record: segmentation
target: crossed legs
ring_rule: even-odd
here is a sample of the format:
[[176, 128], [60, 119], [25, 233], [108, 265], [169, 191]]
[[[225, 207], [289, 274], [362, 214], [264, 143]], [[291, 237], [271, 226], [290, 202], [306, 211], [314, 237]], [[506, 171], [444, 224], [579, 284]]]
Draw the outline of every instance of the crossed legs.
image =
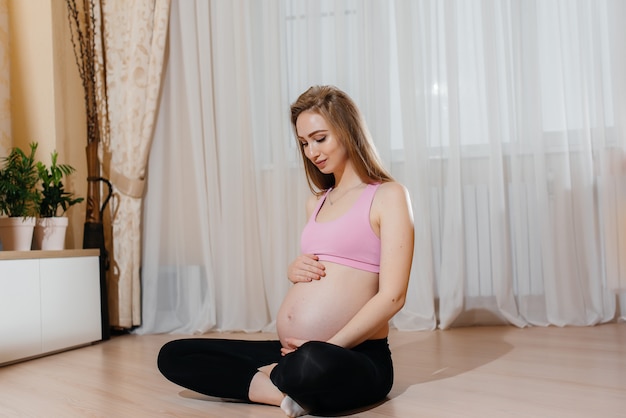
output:
[[285, 401], [285, 394], [304, 410], [332, 413], [368, 405], [383, 399], [392, 387], [393, 369], [386, 339], [368, 341], [352, 349], [347, 349], [323, 342], [308, 342], [287, 356], [281, 356], [279, 341], [248, 341], [221, 339], [200, 339], [179, 340], [168, 343], [161, 349], [158, 360], [158, 367], [165, 377], [176, 384], [206, 395], [281, 406]]

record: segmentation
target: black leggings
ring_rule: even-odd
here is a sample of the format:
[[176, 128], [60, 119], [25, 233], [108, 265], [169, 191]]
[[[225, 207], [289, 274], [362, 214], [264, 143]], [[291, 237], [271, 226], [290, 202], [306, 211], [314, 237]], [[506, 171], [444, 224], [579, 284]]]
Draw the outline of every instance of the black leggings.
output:
[[294, 352], [282, 357], [280, 341], [251, 341], [201, 338], [171, 341], [163, 346], [158, 356], [158, 368], [165, 377], [176, 384], [200, 393], [211, 396], [249, 401], [248, 393], [251, 380], [261, 366], [278, 363], [269, 376], [277, 388], [287, 394], [306, 410], [318, 413], [336, 413], [373, 404], [383, 399], [390, 392], [393, 382], [393, 367], [387, 339], [369, 340], [351, 349], [347, 349], [324, 342], [311, 341], [304, 344]]

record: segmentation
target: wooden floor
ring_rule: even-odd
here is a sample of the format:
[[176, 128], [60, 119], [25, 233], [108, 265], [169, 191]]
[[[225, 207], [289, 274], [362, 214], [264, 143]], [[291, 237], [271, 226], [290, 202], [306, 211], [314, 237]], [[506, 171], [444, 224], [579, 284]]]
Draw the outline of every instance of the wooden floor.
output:
[[[479, 327], [427, 332], [391, 332], [390, 341], [396, 372], [395, 385], [386, 401], [374, 407], [345, 415], [357, 417], [542, 417], [626, 417], [626, 324], [609, 324], [595, 327], [539, 328]], [[0, 417], [7, 417], [242, 417], [284, 417], [280, 409], [270, 406], [220, 402], [193, 394], [165, 380], [156, 369], [155, 359], [162, 344], [177, 337], [169, 335], [136, 336], [124, 335], [90, 346], [0, 368]], [[272, 338], [272, 334], [227, 334], [228, 337], [255, 339]]]

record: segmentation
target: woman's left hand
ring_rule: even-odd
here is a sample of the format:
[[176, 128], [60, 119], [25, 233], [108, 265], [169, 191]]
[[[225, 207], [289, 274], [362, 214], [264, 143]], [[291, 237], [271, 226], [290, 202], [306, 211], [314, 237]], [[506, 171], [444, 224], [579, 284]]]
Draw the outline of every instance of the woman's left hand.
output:
[[283, 356], [293, 352], [295, 351], [301, 346], [305, 343], [309, 341], [295, 338], [287, 338], [286, 337], [285, 342], [287, 345], [287, 347], [282, 347], [281, 349], [281, 353]]

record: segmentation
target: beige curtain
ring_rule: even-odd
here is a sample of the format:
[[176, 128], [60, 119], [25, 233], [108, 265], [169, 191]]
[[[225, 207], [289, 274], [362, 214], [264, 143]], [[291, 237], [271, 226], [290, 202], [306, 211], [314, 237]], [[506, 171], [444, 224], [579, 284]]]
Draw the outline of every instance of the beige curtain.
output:
[[110, 0], [102, 2], [102, 15], [103, 19], [109, 130], [103, 138], [103, 166], [105, 176], [109, 178], [114, 187], [114, 196], [109, 207], [111, 242], [109, 246], [111, 264], [108, 275], [110, 323], [112, 327], [129, 328], [140, 325], [141, 213], [147, 162], [152, 139], [162, 77], [169, 16], [170, 0], [142, 0], [130, 2], [123, 0]]
[[12, 144], [11, 135], [11, 125], [10, 92], [10, 70], [9, 47], [9, 25], [7, 0], [0, 0], [0, 158], [7, 155]]

